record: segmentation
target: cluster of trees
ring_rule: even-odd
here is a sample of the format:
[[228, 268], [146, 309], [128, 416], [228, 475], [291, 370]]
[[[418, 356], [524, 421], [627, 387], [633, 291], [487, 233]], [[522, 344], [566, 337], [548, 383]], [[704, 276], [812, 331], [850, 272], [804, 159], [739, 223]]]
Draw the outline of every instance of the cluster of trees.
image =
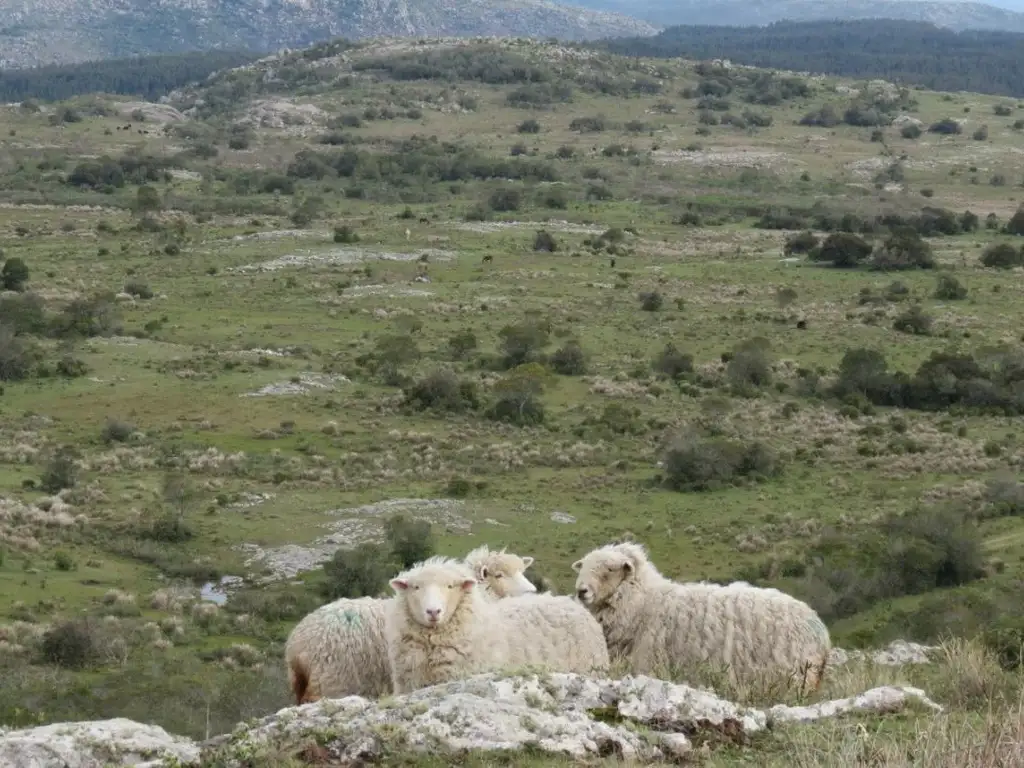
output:
[[240, 66], [258, 58], [258, 54], [238, 51], [208, 51], [106, 60], [64, 65], [51, 65], [32, 68], [0, 70], [0, 102], [19, 102], [31, 99], [57, 101], [88, 93], [104, 93], [130, 95], [153, 101], [187, 84], [204, 80], [210, 74], [221, 69]]
[[761, 27], [674, 26], [652, 37], [611, 39], [597, 44], [605, 50], [631, 56], [702, 59], [728, 59], [745, 65], [864, 78], [878, 78], [922, 85], [932, 89], [1024, 96], [1024, 35], [991, 31], [955, 31], [920, 22], [873, 19], [849, 21], [780, 22]]

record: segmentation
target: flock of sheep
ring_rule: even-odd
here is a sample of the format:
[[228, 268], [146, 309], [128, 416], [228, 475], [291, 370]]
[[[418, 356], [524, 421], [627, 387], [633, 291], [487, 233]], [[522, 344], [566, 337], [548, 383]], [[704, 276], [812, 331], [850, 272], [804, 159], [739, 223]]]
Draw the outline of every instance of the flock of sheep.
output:
[[832, 644], [826, 626], [808, 605], [780, 591], [745, 584], [675, 583], [660, 574], [640, 544], [629, 542], [601, 546], [573, 564], [577, 576], [574, 597], [539, 594], [524, 573], [534, 559], [480, 547], [461, 560], [435, 556], [402, 572], [389, 582], [395, 594], [389, 599], [366, 598], [337, 600], [309, 614], [293, 630], [284, 648], [290, 685], [297, 704], [352, 695], [379, 698], [485, 672], [525, 667], [555, 672], [607, 673], [614, 662], [629, 673], [656, 676], [669, 670], [694, 670], [705, 664], [722, 665], [733, 683], [751, 682], [761, 675], [781, 675], [809, 692], [819, 687]]

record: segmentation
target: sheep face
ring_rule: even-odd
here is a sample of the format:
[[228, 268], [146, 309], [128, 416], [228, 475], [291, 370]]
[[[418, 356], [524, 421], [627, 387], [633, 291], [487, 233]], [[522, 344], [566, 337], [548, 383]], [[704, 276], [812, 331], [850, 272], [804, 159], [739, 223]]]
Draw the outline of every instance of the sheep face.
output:
[[502, 553], [491, 557], [488, 561], [479, 568], [478, 578], [486, 581], [489, 589], [493, 594], [501, 598], [518, 596], [537, 592], [536, 587], [525, 577], [524, 572], [533, 562], [533, 557], [521, 558], [515, 555]]
[[588, 608], [595, 608], [607, 602], [623, 583], [632, 578], [636, 570], [636, 563], [624, 553], [606, 549], [593, 552], [572, 564], [573, 569], [578, 575], [575, 586], [576, 598]]
[[390, 584], [400, 599], [404, 600], [407, 613], [413, 621], [427, 628], [436, 628], [442, 626], [454, 613], [462, 599], [478, 583], [473, 579], [467, 578], [456, 572], [439, 570], [414, 572], [406, 576], [393, 579]]

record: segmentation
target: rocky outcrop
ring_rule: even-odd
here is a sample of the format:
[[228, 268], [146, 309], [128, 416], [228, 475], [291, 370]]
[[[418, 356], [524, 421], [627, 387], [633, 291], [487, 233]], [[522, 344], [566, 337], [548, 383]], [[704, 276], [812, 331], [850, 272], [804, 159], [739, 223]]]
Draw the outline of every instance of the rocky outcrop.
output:
[[942, 709], [917, 688], [883, 686], [853, 697], [798, 707], [779, 705], [767, 710], [738, 706], [707, 691], [643, 676], [629, 676], [620, 680], [594, 679], [572, 674], [505, 677], [487, 674], [377, 701], [354, 696], [288, 708], [200, 745], [169, 735], [161, 729], [124, 720], [62, 724], [0, 734], [0, 764], [14, 768], [101, 768], [109, 765], [182, 766], [213, 765], [242, 768], [260, 753], [313, 750], [320, 762], [356, 763], [373, 760], [396, 749], [442, 753], [476, 750], [530, 749], [577, 758], [613, 755], [641, 761], [684, 759], [697, 745], [708, 740], [741, 742], [766, 728], [792, 722], [808, 722], [855, 712], [894, 713], [911, 704], [938, 712]]
[[134, 766], [138, 768], [153, 768], [176, 763], [186, 766], [196, 764], [200, 756], [200, 748], [190, 740], [168, 734], [163, 728], [120, 718], [102, 721], [54, 724], [23, 730], [13, 731], [0, 729], [0, 766], [7, 768], [106, 768], [110, 766]]

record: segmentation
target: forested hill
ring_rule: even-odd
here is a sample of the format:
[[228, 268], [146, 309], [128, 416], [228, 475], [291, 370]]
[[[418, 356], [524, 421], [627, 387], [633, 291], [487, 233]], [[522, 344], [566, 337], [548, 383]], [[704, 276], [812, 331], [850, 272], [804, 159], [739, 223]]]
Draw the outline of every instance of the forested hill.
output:
[[816, 22], [779, 22], [763, 27], [674, 26], [653, 37], [612, 39], [600, 42], [601, 48], [627, 55], [700, 59], [723, 58], [747, 65], [866, 78], [881, 78], [941, 90], [1024, 96], [1024, 34], [982, 31], [955, 32], [926, 23], [881, 19], [868, 20]]
[[63, 65], [50, 65], [33, 68], [0, 70], [0, 103], [22, 101], [29, 98], [50, 101], [64, 100], [76, 95], [98, 92], [136, 96], [149, 100], [154, 100], [186, 84], [203, 80], [213, 72], [242, 65], [258, 58], [260, 54], [228, 51], [211, 51], [128, 58]]

